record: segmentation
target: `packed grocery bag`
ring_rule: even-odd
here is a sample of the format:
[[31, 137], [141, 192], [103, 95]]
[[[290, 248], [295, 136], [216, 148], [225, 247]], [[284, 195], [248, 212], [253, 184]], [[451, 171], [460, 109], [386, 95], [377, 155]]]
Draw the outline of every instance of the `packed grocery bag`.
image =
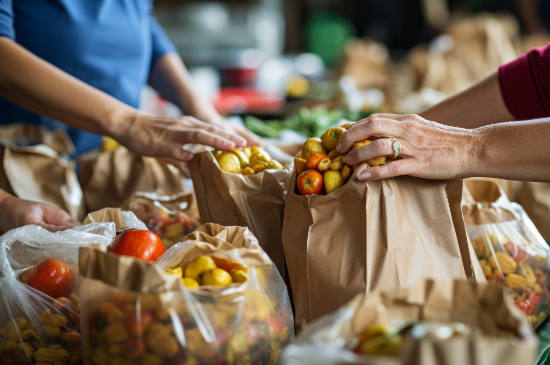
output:
[[287, 277], [281, 236], [286, 189], [291, 173], [288, 169], [284, 168], [263, 149], [258, 147], [247, 147], [246, 149], [229, 152], [216, 151], [200, 153], [196, 155], [191, 164], [191, 173], [202, 223], [212, 222], [224, 225], [244, 226], [249, 228], [258, 239], [261, 246], [273, 261], [283, 277]]
[[0, 237], [0, 364], [26, 364], [30, 363], [51, 364], [77, 364], [81, 363], [80, 340], [80, 299], [77, 267], [78, 263], [78, 248], [87, 245], [107, 245], [115, 235], [115, 226], [111, 223], [97, 223], [53, 233], [34, 225], [25, 226], [8, 232]]
[[360, 294], [337, 311], [314, 321], [303, 330], [294, 343], [284, 349], [281, 364], [286, 365], [386, 364], [397, 365], [467, 365], [471, 364], [502, 365], [533, 364], [535, 358], [537, 341], [524, 316], [511, 302], [502, 287], [463, 280], [443, 280], [425, 279], [406, 288], [378, 290], [367, 294]]
[[259, 246], [257, 240], [248, 229], [240, 227], [224, 227], [214, 224], [206, 224], [167, 250], [154, 264], [128, 257], [115, 255], [102, 249], [85, 247], [80, 250], [80, 273], [81, 277], [83, 356], [85, 362], [93, 364], [130, 363], [156, 364], [189, 363], [216, 363], [239, 364], [251, 363], [276, 364], [284, 346], [293, 336], [293, 318], [285, 285], [272, 262]]
[[[320, 139], [312, 138], [307, 140], [295, 158], [295, 171], [286, 197], [283, 228], [283, 244], [294, 304], [297, 327], [301, 327], [317, 317], [332, 312], [359, 293], [367, 293], [375, 289], [407, 286], [422, 278], [466, 278], [485, 280], [467, 236], [461, 212], [462, 181], [432, 181], [408, 177], [391, 178], [379, 181], [358, 181], [357, 175], [358, 168], [346, 165], [334, 146], [349, 125], [328, 129]], [[373, 166], [386, 163], [386, 157], [366, 161]], [[367, 140], [355, 143], [354, 149], [363, 146], [372, 141]]]
[[508, 200], [501, 186], [491, 181], [480, 179], [471, 179], [465, 182], [466, 186], [463, 207], [465, 221], [467, 230], [478, 259], [488, 281], [504, 284], [510, 291], [514, 303], [526, 314], [531, 325], [535, 327], [541, 324], [550, 312], [550, 284], [548, 280], [550, 269], [549, 257], [550, 249], [538, 231], [521, 206]]
[[194, 194], [186, 192], [170, 195], [164, 195], [156, 193], [142, 192], [135, 192], [121, 207], [121, 209], [132, 211], [139, 219], [145, 223], [148, 229], [156, 233], [162, 240], [166, 248], [170, 247], [174, 244], [183, 240], [186, 235], [190, 233], [199, 226], [199, 217]]

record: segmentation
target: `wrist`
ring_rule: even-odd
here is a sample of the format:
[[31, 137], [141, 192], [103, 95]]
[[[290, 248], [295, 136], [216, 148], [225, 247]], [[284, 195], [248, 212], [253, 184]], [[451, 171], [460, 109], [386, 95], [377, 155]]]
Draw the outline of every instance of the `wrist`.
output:
[[492, 165], [490, 159], [491, 146], [493, 145], [493, 137], [490, 129], [481, 127], [481, 128], [472, 129], [470, 134], [469, 145], [466, 156], [468, 160], [467, 167], [465, 173], [465, 177], [472, 177], [489, 176]]
[[104, 134], [117, 140], [118, 140], [120, 136], [126, 135], [131, 127], [135, 122], [138, 117], [139, 111], [129, 106], [122, 104], [122, 105], [108, 112], [103, 123], [104, 127]]

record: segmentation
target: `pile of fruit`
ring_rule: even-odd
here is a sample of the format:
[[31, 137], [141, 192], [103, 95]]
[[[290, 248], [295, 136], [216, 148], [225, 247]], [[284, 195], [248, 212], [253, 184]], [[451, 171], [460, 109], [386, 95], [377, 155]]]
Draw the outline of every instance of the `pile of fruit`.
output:
[[234, 173], [239, 173], [245, 175], [250, 175], [269, 169], [282, 169], [283, 167], [279, 162], [273, 159], [269, 153], [262, 148], [255, 146], [249, 146], [251, 147], [236, 148], [231, 152], [218, 150], [214, 151], [214, 155], [221, 169], [227, 172]]
[[78, 295], [73, 292], [75, 283], [74, 273], [71, 266], [60, 260], [50, 258], [45, 260], [38, 265], [22, 273], [19, 279], [35, 289], [51, 297], [51, 301], [43, 297], [35, 301], [37, 313], [31, 313], [18, 309], [16, 313], [9, 313], [13, 318], [0, 326], [0, 364], [24, 364], [29, 363], [52, 364], [81, 364], [80, 307], [80, 300]]
[[210, 286], [221, 287], [228, 286], [233, 283], [242, 283], [248, 281], [248, 268], [238, 263], [222, 258], [211, 256], [201, 255], [194, 259], [186, 267], [184, 271], [182, 267], [177, 267], [166, 272], [167, 274], [178, 275], [186, 287], [192, 288], [196, 288], [200, 286]]
[[[347, 165], [343, 161], [343, 155], [336, 151], [336, 147], [342, 135], [353, 124], [349, 123], [338, 127], [334, 127], [327, 130], [322, 134], [321, 138], [309, 138], [303, 145], [301, 150], [295, 155], [294, 162], [294, 166], [297, 177], [297, 187], [299, 192], [303, 195], [314, 195], [328, 193], [340, 187], [347, 181], [354, 171], [354, 166]], [[370, 166], [378, 166], [386, 163], [386, 157], [381, 157], [367, 161]], [[367, 139], [363, 141], [354, 143], [353, 149], [359, 148], [373, 142]]]
[[535, 326], [541, 323], [550, 313], [550, 283], [546, 280], [550, 272], [547, 265], [548, 257], [544, 250], [533, 251], [536, 246], [525, 237], [516, 237], [516, 240], [512, 240], [506, 235], [495, 228], [476, 237], [472, 242], [475, 251], [487, 280], [505, 285], [510, 289], [514, 303], [526, 314], [530, 323]]
[[235, 295], [223, 296], [215, 299], [198, 296], [190, 302], [184, 295], [172, 297], [169, 305], [159, 295], [124, 292], [117, 292], [90, 304], [89, 317], [83, 321], [90, 352], [85, 354], [87, 363], [99, 365], [106, 364], [223, 364], [276, 364], [282, 348], [288, 341], [290, 320], [289, 314], [273, 306], [264, 294], [256, 290], [247, 290], [235, 300]]
[[398, 354], [405, 340], [409, 337], [418, 340], [425, 339], [444, 340], [459, 336], [468, 336], [472, 330], [469, 326], [461, 323], [456, 323], [444, 324], [429, 322], [409, 322], [393, 323], [378, 322], [366, 328], [360, 335], [354, 352], [364, 355], [385, 356], [394, 356]]

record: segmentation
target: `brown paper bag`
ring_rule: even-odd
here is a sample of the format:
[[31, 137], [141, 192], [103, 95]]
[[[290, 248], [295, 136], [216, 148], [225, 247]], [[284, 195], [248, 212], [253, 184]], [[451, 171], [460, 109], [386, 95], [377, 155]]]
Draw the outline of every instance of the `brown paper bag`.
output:
[[[492, 285], [460, 280], [437, 280], [427, 279], [406, 288], [387, 290], [378, 290], [369, 294], [360, 294], [338, 311], [322, 318], [305, 328], [295, 343], [284, 350], [282, 365], [320, 363], [324, 365], [335, 364], [383, 364], [464, 365], [468, 364], [501, 365], [533, 364], [536, 352], [536, 339], [525, 318], [513, 305], [502, 288]], [[392, 358], [375, 356], [359, 356], [352, 352], [358, 341], [360, 334], [368, 327], [379, 322], [391, 324], [398, 321], [421, 321], [447, 324], [459, 322], [480, 331], [449, 339], [420, 339], [406, 338], [398, 355]], [[312, 362], [318, 358], [320, 362]]]
[[538, 182], [523, 182], [519, 192], [517, 202], [524, 208], [526, 212], [533, 221], [538, 230], [547, 242], [550, 242], [550, 184]]
[[85, 213], [82, 191], [77, 179], [74, 162], [65, 160], [52, 148], [44, 144], [23, 147], [19, 147], [9, 144], [2, 144], [0, 148], [0, 160], [2, 164], [0, 170], [0, 187], [19, 198], [51, 204], [65, 210], [75, 219], [81, 219]]
[[483, 275], [467, 237], [460, 209], [462, 181], [434, 181], [405, 177], [378, 181], [360, 182], [354, 174], [345, 185], [327, 195], [302, 196], [295, 193], [295, 177], [286, 199], [283, 229], [283, 244], [294, 301], [296, 322], [299, 327], [320, 316], [336, 309], [357, 294], [363, 292], [367, 293], [375, 289], [409, 285], [423, 277], [483, 279]]
[[[276, 364], [282, 348], [292, 337], [292, 313], [284, 284], [275, 267], [248, 229], [241, 227], [226, 227], [210, 224], [200, 228], [184, 241], [173, 246], [154, 265], [130, 257], [118, 256], [94, 248], [83, 248], [80, 252], [82, 311], [82, 340], [84, 363], [107, 364], [120, 362], [149, 364], [190, 362], [204, 364], [213, 363], [236, 364], [249, 363]], [[167, 274], [165, 270], [184, 266], [199, 255], [211, 255], [247, 267], [249, 276], [246, 282], [233, 284], [227, 287], [208, 286], [190, 289], [182, 286], [179, 275]]]
[[512, 301], [526, 314], [531, 326], [536, 327], [541, 324], [550, 313], [550, 284], [547, 279], [550, 272], [548, 265], [550, 254], [550, 249], [520, 205], [509, 201], [502, 186], [490, 180], [482, 179], [470, 179], [465, 182], [466, 186], [463, 203], [464, 221], [474, 249], [487, 280], [507, 286], [510, 290]]
[[83, 157], [79, 161], [80, 165], [79, 178], [88, 211], [93, 211], [107, 207], [119, 207], [137, 191], [155, 192], [160, 194], [171, 195], [184, 191], [182, 178], [179, 172], [175, 167], [155, 158], [143, 157], [137, 155], [123, 147], [118, 147], [115, 151], [104, 153], [93, 153]]
[[202, 223], [211, 222], [227, 225], [247, 226], [259, 240], [260, 244], [274, 262], [284, 279], [286, 272], [281, 237], [286, 188], [290, 174], [289, 170], [266, 170], [253, 175], [245, 175], [230, 173], [221, 170], [211, 151], [197, 154], [191, 164], [191, 173]]

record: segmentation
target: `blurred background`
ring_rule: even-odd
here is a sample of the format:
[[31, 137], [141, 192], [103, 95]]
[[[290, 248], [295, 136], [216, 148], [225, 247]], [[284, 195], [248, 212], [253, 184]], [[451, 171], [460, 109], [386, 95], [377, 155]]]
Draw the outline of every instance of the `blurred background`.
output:
[[[507, 62], [531, 48], [550, 42], [550, 1], [542, 0], [234, 0], [219, 1], [155, 0], [155, 13], [178, 49], [192, 76], [196, 89], [215, 104], [216, 108], [226, 116], [240, 116], [247, 126], [263, 137], [280, 138], [282, 130], [293, 130], [302, 135], [311, 135], [340, 119], [357, 119], [375, 111], [402, 113], [418, 112], [496, 71], [499, 65]], [[150, 90], [144, 90], [142, 108], [158, 113], [177, 114], [175, 108], [162, 100]]]

